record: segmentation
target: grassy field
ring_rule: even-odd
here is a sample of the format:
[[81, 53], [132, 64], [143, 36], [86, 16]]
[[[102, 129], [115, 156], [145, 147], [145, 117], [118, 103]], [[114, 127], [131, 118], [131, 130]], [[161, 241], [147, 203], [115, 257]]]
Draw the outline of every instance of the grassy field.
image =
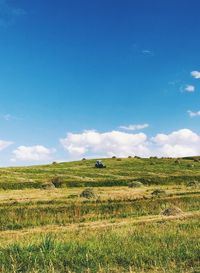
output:
[[[200, 165], [199, 158], [171, 159], [142, 159], [138, 158], [120, 159], [104, 159], [107, 166], [104, 170], [94, 168], [95, 160], [89, 160], [40, 166], [0, 169], [0, 272], [57, 273], [107, 272], [111, 273], [136, 272], [180, 272], [200, 273]], [[90, 187], [94, 196], [92, 198], [80, 197], [80, 195], [86, 187]], [[168, 215], [162, 214], [167, 208], [179, 208], [181, 212]], [[139, 188], [135, 186], [134, 181], [142, 182]], [[56, 181], [59, 181], [54, 188], [51, 183]]]

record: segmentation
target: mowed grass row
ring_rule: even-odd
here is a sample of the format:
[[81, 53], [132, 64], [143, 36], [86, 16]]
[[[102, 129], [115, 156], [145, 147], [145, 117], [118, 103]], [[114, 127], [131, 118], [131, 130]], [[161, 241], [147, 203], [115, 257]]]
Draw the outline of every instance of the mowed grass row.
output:
[[186, 183], [191, 180], [195, 180], [200, 181], [200, 163], [197, 158], [182, 159], [178, 161], [174, 159], [151, 159], [125, 158], [121, 159], [103, 159], [108, 168], [104, 169], [98, 169], [94, 168], [95, 160], [89, 160], [46, 165], [41, 166], [10, 168], [0, 168], [0, 189], [14, 189], [37, 188], [41, 188], [43, 182], [50, 182], [53, 177], [57, 176], [61, 178], [63, 183], [62, 187], [84, 187], [93, 186], [97, 187], [101, 186], [126, 186], [133, 180], [137, 179], [147, 185], [160, 184]]
[[118, 200], [104, 200], [102, 201], [98, 199], [94, 200], [80, 202], [75, 200], [63, 202], [53, 201], [44, 203], [42, 202], [36, 202], [35, 204], [24, 203], [4, 204], [0, 206], [0, 230], [19, 229], [30, 227], [49, 225], [65, 225], [71, 223], [77, 223], [107, 219], [123, 218], [132, 217], [137, 217], [151, 215], [157, 215], [161, 213], [161, 211], [168, 207], [175, 206], [183, 210], [183, 212], [196, 211], [200, 210], [200, 194], [195, 194], [197, 195], [162, 197], [158, 197], [149, 199], [143, 198], [134, 200], [130, 199]]
[[[16, 205], [19, 203], [25, 203], [29, 205], [40, 204], [44, 204], [59, 203], [57, 204], [65, 203], [72, 200], [87, 201], [83, 198], [79, 198], [81, 193], [83, 192], [84, 188], [66, 188], [40, 189], [34, 189], [12, 190], [0, 190], [0, 206], [11, 205], [13, 204]], [[127, 199], [129, 200], [133, 200], [146, 197], [148, 198], [152, 198], [152, 193], [157, 189], [164, 190], [167, 196], [172, 196], [177, 195], [179, 196], [200, 194], [200, 184], [198, 185], [186, 186], [173, 184], [175, 185], [166, 185], [148, 186], [142, 185], [135, 187], [103, 187], [93, 188], [93, 191], [97, 199], [104, 200], [121, 200], [123, 201]]]
[[111, 273], [136, 272], [149, 272], [154, 273], [158, 272], [177, 273], [198, 273], [200, 270], [200, 223], [199, 219], [185, 219], [171, 222], [149, 223], [112, 229], [100, 230], [82, 230], [56, 234], [52, 235], [48, 234], [42, 237], [38, 235], [36, 237], [30, 234], [27, 240], [10, 244], [9, 246], [4, 247], [0, 247], [0, 273], [6, 273], [16, 272], [25, 273], [70, 273], [74, 272], [78, 273], [87, 272]]

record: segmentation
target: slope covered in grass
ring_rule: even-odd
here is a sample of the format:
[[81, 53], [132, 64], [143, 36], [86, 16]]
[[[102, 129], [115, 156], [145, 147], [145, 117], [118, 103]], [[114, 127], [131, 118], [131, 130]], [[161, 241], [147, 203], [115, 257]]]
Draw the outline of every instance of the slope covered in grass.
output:
[[55, 164], [40, 166], [9, 168], [0, 168], [0, 188], [5, 189], [41, 188], [43, 183], [51, 181], [52, 178], [56, 176], [60, 177], [62, 181], [62, 186], [73, 187], [82, 187], [87, 186], [91, 187], [108, 186], [127, 186], [132, 180], [138, 180], [147, 185], [154, 184], [171, 184], [175, 182], [180, 184], [189, 182], [192, 180], [200, 181], [200, 162], [198, 162], [198, 158], [187, 158], [177, 161], [174, 159], [160, 159], [152, 158], [154, 159], [127, 158], [119, 159], [103, 159], [108, 168], [103, 169], [98, 169], [94, 167], [96, 160], [88, 160]]

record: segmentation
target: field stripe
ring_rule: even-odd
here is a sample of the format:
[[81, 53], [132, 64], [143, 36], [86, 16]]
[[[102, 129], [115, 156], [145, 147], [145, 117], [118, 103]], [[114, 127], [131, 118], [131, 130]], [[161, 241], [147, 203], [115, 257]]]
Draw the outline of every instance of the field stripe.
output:
[[68, 231], [73, 230], [73, 231], [81, 229], [95, 229], [93, 230], [99, 229], [103, 229], [115, 227], [119, 227], [129, 225], [145, 224], [157, 222], [163, 222], [186, 219], [191, 218], [199, 218], [200, 216], [200, 211], [196, 211], [194, 212], [189, 212], [174, 216], [165, 216], [159, 215], [147, 216], [137, 217], [139, 218], [132, 220], [134, 219], [129, 218], [129, 219], [118, 220], [114, 223], [110, 221], [98, 221], [86, 223], [71, 224], [63, 226], [57, 225], [49, 225], [31, 228], [12, 231], [11, 230], [1, 231], [0, 234], [0, 240], [3, 239], [5, 240], [6, 237], [10, 239], [14, 239], [14, 238], [18, 239], [21, 237], [28, 236], [36, 234], [55, 233]]

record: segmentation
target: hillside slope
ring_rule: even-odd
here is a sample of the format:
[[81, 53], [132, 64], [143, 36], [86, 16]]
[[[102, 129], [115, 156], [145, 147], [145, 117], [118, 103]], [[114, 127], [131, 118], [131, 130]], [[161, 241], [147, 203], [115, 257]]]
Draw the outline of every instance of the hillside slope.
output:
[[187, 158], [178, 160], [172, 159], [158, 159], [154, 158], [150, 159], [135, 158], [111, 159], [103, 159], [108, 168], [103, 169], [97, 169], [94, 167], [96, 160], [88, 160], [53, 164], [49, 165], [25, 167], [7, 168], [0, 168], [0, 188], [5, 189], [41, 188], [42, 183], [49, 182], [55, 177], [59, 177], [62, 181], [62, 186], [72, 187], [97, 186], [127, 186], [131, 180], [138, 180], [147, 185], [160, 184], [170, 184], [175, 182], [179, 184], [193, 180], [200, 181], [200, 166], [199, 157], [194, 158]]

